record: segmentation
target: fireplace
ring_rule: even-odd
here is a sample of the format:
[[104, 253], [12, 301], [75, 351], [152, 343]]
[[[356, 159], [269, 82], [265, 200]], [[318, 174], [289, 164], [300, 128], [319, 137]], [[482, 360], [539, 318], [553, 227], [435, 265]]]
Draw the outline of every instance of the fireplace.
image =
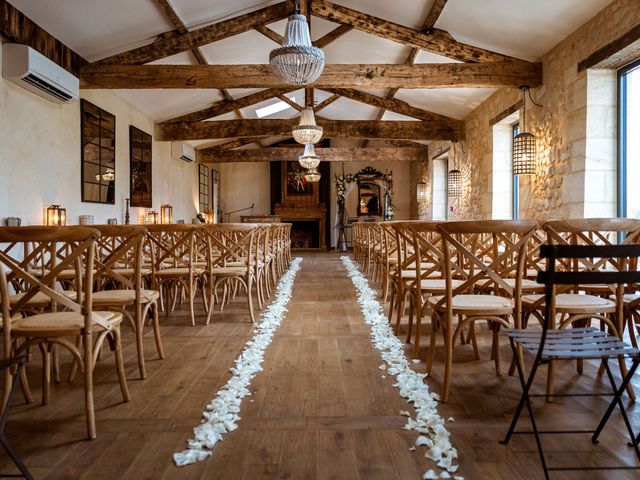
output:
[[293, 220], [289, 222], [292, 224], [291, 235], [291, 247], [295, 249], [316, 249], [320, 248], [320, 222], [316, 220]]

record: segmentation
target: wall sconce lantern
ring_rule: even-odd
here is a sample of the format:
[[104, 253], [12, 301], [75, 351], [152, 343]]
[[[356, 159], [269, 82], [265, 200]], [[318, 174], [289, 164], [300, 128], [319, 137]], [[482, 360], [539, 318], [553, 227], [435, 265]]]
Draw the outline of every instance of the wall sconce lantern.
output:
[[428, 199], [428, 189], [427, 184], [423, 181], [421, 181], [417, 183], [417, 199], [418, 203], [423, 203], [427, 201]]
[[160, 220], [162, 224], [171, 224], [173, 223], [172, 212], [172, 206], [168, 204], [165, 204], [161, 206]]
[[149, 224], [154, 224], [154, 225], [158, 223], [158, 214], [157, 212], [152, 210], [153, 211], [149, 211], [146, 215], [146, 223]]
[[526, 119], [526, 94], [528, 91], [530, 95], [529, 87], [521, 87], [523, 94], [523, 111], [521, 132], [514, 138], [513, 145], [513, 150], [512, 165], [513, 175], [535, 175], [536, 171], [536, 137], [532, 134], [527, 132], [525, 123]]
[[448, 197], [458, 197], [462, 196], [463, 191], [462, 180], [462, 174], [460, 170], [454, 169], [448, 172], [447, 180], [448, 190]]
[[47, 208], [46, 213], [46, 224], [49, 225], [62, 226], [66, 225], [66, 209], [58, 205], [52, 205]]

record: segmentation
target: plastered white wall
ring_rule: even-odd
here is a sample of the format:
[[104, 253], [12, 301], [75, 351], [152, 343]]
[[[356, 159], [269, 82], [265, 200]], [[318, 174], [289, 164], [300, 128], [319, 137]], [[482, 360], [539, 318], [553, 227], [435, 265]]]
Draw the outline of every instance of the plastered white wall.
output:
[[[121, 224], [124, 217], [124, 198], [129, 197], [129, 124], [153, 135], [153, 121], [111, 92], [100, 90], [82, 90], [82, 97], [116, 116], [116, 204], [81, 203], [80, 114], [80, 102], [62, 105], [43, 99], [0, 77], [0, 221], [9, 216], [21, 217], [24, 225], [43, 223], [45, 208], [51, 204], [60, 204], [67, 209], [67, 224], [78, 224], [78, 215], [93, 215], [95, 223], [106, 223], [107, 218], [117, 218]], [[153, 209], [159, 211], [161, 203], [169, 203], [174, 207], [173, 220], [183, 219], [188, 223], [195, 216], [198, 196], [197, 165], [171, 159], [170, 143], [153, 141]], [[131, 222], [136, 223], [144, 209], [132, 208]]]
[[251, 215], [251, 209], [228, 216], [225, 213], [248, 207], [254, 205], [253, 214], [270, 214], [270, 162], [240, 162], [238, 163], [226, 163], [214, 164], [210, 165], [221, 173], [221, 205], [224, 222], [240, 222], [240, 215]]

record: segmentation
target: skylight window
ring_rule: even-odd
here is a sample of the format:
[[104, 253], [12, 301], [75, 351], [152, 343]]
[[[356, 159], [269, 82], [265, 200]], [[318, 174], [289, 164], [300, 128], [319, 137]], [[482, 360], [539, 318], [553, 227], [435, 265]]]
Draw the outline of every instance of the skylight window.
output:
[[[263, 118], [285, 110], [292, 107], [284, 101], [278, 101], [278, 102], [256, 110], [256, 114], [258, 118]], [[293, 101], [295, 102], [295, 97], [288, 97]]]

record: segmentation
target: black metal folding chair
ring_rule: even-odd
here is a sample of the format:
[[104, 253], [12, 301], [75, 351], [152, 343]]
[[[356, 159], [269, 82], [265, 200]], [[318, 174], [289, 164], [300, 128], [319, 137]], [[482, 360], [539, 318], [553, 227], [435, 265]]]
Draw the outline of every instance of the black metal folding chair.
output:
[[[552, 329], [554, 306], [554, 285], [617, 284], [617, 294], [622, 296], [624, 284], [640, 283], [640, 271], [556, 271], [556, 259], [619, 258], [621, 265], [629, 265], [629, 258], [640, 258], [640, 245], [581, 246], [559, 245], [545, 245], [541, 247], [541, 257], [547, 259], [547, 270], [538, 274], [538, 283], [545, 283], [545, 317], [542, 330], [510, 330], [508, 334], [516, 362], [523, 393], [506, 436], [500, 443], [507, 445], [513, 434], [534, 434], [546, 480], [550, 471], [605, 470], [637, 470], [640, 466], [549, 467], [546, 462], [540, 436], [544, 434], [563, 434], [590, 433], [592, 442], [597, 444], [599, 436], [616, 406], [618, 406], [636, 456], [640, 462], [639, 436], [635, 436], [621, 398], [640, 363], [640, 350], [633, 348], [615, 336], [592, 327], [572, 328], [557, 330]], [[573, 394], [532, 394], [531, 389], [539, 367], [551, 361], [589, 359], [601, 360], [611, 386], [611, 393]], [[614, 396], [595, 430], [539, 430], [536, 424], [531, 398], [535, 397], [604, 396]], [[617, 360], [621, 357], [631, 359], [632, 365], [618, 386], [609, 366], [609, 359]], [[532, 430], [514, 431], [525, 405], [529, 414]], [[529, 376], [525, 377], [519, 347], [535, 357]]]
[[11, 389], [8, 396], [7, 402], [0, 416], [0, 443], [21, 473], [19, 474], [0, 474], [0, 477], [24, 478], [28, 480], [32, 480], [32, 476], [4, 434], [4, 430], [7, 422], [9, 409], [12, 404], [13, 400], [20, 378], [26, 358], [23, 354], [22, 356], [14, 357], [3, 360], [0, 360], [0, 371], [15, 367], [16, 369], [11, 385]]

